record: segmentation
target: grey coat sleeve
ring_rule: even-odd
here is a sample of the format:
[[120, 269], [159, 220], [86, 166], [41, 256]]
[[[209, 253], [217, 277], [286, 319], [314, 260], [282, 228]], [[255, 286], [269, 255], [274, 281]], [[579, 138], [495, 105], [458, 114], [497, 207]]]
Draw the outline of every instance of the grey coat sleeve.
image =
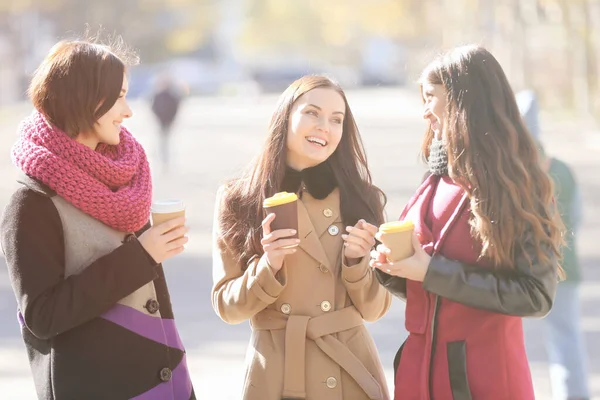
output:
[[[558, 261], [548, 248], [549, 262], [542, 262], [537, 256], [532, 242], [525, 241], [524, 251], [517, 255], [514, 269], [506, 268], [491, 269], [467, 264], [448, 259], [438, 254], [432, 257], [423, 285], [426, 290], [456, 302], [480, 309], [503, 314], [524, 317], [543, 317], [549, 312], [552, 306], [558, 282]], [[529, 255], [532, 261], [531, 267], [525, 254]]]

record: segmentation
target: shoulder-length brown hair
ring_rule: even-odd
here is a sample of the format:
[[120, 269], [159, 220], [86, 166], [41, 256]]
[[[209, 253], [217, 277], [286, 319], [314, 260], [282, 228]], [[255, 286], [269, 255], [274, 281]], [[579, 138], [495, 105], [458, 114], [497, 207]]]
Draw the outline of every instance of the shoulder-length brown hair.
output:
[[[480, 256], [488, 258], [496, 266], [514, 267], [516, 250], [523, 250], [524, 242], [530, 235], [541, 262], [548, 262], [553, 254], [560, 258], [561, 235], [563, 226], [553, 200], [553, 186], [549, 177], [541, 168], [535, 143], [525, 126], [517, 106], [515, 97], [504, 71], [492, 54], [482, 47], [471, 45], [453, 49], [432, 62], [423, 72], [420, 83], [440, 84], [445, 88], [447, 104], [445, 112], [444, 133], [448, 147], [449, 176], [466, 190], [470, 198], [472, 235], [481, 241], [483, 246]], [[428, 151], [433, 135], [431, 128], [426, 133], [422, 148], [425, 159], [429, 156]]]
[[28, 90], [29, 96], [35, 108], [45, 116], [48, 122], [74, 138], [81, 132], [92, 132], [97, 120], [105, 114], [116, 103], [121, 91], [126, 67], [138, 63], [138, 57], [127, 50], [120, 38], [114, 38], [111, 44], [105, 45], [95, 42], [94, 39], [61, 41], [54, 46], [35, 72]]
[[264, 218], [262, 203], [264, 199], [273, 195], [281, 190], [286, 168], [287, 135], [291, 110], [295, 102], [304, 94], [316, 88], [326, 88], [334, 90], [342, 96], [345, 104], [345, 114], [342, 137], [337, 148], [327, 161], [333, 171], [340, 193], [342, 219], [346, 225], [353, 225], [361, 218], [373, 224], [379, 225], [384, 220], [383, 211], [386, 199], [382, 191], [373, 185], [364, 149], [356, 123], [344, 93], [340, 86], [327, 77], [310, 75], [301, 78], [291, 84], [280, 97], [270, 123], [266, 142], [261, 154], [242, 177], [231, 181], [226, 187], [220, 208], [218, 224], [222, 233], [218, 240], [223, 241], [236, 258], [244, 265], [255, 255], [262, 255], [261, 236], [261, 223]]

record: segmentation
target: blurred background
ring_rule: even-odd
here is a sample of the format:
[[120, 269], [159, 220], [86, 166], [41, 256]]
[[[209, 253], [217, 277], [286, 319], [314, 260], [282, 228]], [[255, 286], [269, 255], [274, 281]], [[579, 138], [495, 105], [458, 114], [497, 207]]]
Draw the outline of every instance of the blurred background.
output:
[[468, 42], [484, 43], [502, 63], [516, 90], [525, 87], [536, 89], [545, 108], [600, 114], [597, 77], [599, 68], [598, 53], [600, 46], [600, 0], [302, 0], [105, 0], [91, 3], [81, 0], [0, 0], [0, 105], [22, 99], [29, 76], [55, 40], [83, 33], [86, 22], [93, 31], [102, 26], [107, 33], [117, 32], [141, 54], [142, 63], [132, 74], [132, 95], [142, 95], [156, 72], [168, 70], [178, 75], [194, 95], [229, 94], [240, 90], [279, 91], [297, 76], [309, 72], [329, 71], [347, 88], [366, 85], [401, 85], [414, 79], [423, 65], [438, 49]]
[[[580, 330], [587, 344], [586, 354], [578, 363], [587, 365], [591, 399], [600, 400], [600, 247], [596, 244], [600, 235], [600, 103], [598, 75], [600, 67], [600, 0], [147, 0], [0, 0], [0, 177], [0, 210], [18, 186], [16, 173], [9, 156], [19, 122], [32, 111], [25, 94], [32, 73], [57, 40], [79, 37], [87, 30], [105, 37], [118, 33], [139, 55], [142, 62], [129, 70], [130, 103], [135, 115], [125, 123], [146, 149], [153, 172], [154, 198], [177, 197], [186, 201], [190, 241], [185, 253], [165, 263], [177, 323], [188, 352], [188, 360], [198, 398], [239, 400], [244, 371], [244, 356], [250, 333], [248, 323], [230, 327], [217, 318], [211, 307], [211, 234], [215, 194], [219, 185], [236, 174], [260, 151], [277, 96], [295, 79], [307, 73], [328, 73], [345, 88], [365, 144], [375, 183], [388, 194], [387, 217], [395, 220], [419, 183], [425, 169], [417, 157], [424, 128], [421, 100], [416, 81], [422, 69], [439, 51], [467, 43], [482, 43], [498, 58], [516, 91], [529, 90], [539, 99], [539, 137], [549, 155], [565, 161], [573, 170], [581, 187], [583, 215], [578, 244], [582, 273]], [[36, 396], [16, 317], [16, 303], [0, 253], [0, 399], [31, 400]], [[404, 303], [396, 299], [389, 313], [379, 321], [368, 325], [380, 352], [391, 387], [393, 357], [404, 337]], [[552, 399], [544, 328], [537, 319], [525, 323], [528, 353], [538, 399]], [[157, 103], [176, 111], [161, 118]], [[167, 86], [175, 88], [169, 96], [163, 89]]]

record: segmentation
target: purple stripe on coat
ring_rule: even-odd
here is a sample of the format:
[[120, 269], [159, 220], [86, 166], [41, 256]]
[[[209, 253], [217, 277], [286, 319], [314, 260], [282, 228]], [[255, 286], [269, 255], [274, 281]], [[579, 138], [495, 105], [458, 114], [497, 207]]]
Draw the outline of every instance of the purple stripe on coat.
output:
[[158, 317], [149, 316], [133, 308], [121, 304], [117, 304], [108, 311], [100, 316], [105, 319], [121, 326], [139, 335], [164, 345], [184, 351], [184, 347], [180, 338], [173, 319], [165, 319]]
[[129, 400], [189, 400], [192, 393], [192, 384], [187, 366], [186, 355], [184, 354], [182, 359], [178, 366], [172, 371], [172, 379], [168, 382], [161, 383], [148, 391], [137, 396]]
[[25, 325], [24, 317], [23, 316], [20, 310], [19, 312], [18, 310], [17, 315], [18, 321], [21, 328], [23, 328]]

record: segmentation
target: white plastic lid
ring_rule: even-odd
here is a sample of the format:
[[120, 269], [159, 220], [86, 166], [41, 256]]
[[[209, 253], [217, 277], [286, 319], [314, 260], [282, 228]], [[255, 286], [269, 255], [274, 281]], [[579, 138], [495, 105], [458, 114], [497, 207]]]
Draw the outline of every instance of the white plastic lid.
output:
[[182, 200], [168, 199], [166, 200], [154, 201], [151, 207], [151, 213], [170, 213], [185, 210], [185, 205]]

